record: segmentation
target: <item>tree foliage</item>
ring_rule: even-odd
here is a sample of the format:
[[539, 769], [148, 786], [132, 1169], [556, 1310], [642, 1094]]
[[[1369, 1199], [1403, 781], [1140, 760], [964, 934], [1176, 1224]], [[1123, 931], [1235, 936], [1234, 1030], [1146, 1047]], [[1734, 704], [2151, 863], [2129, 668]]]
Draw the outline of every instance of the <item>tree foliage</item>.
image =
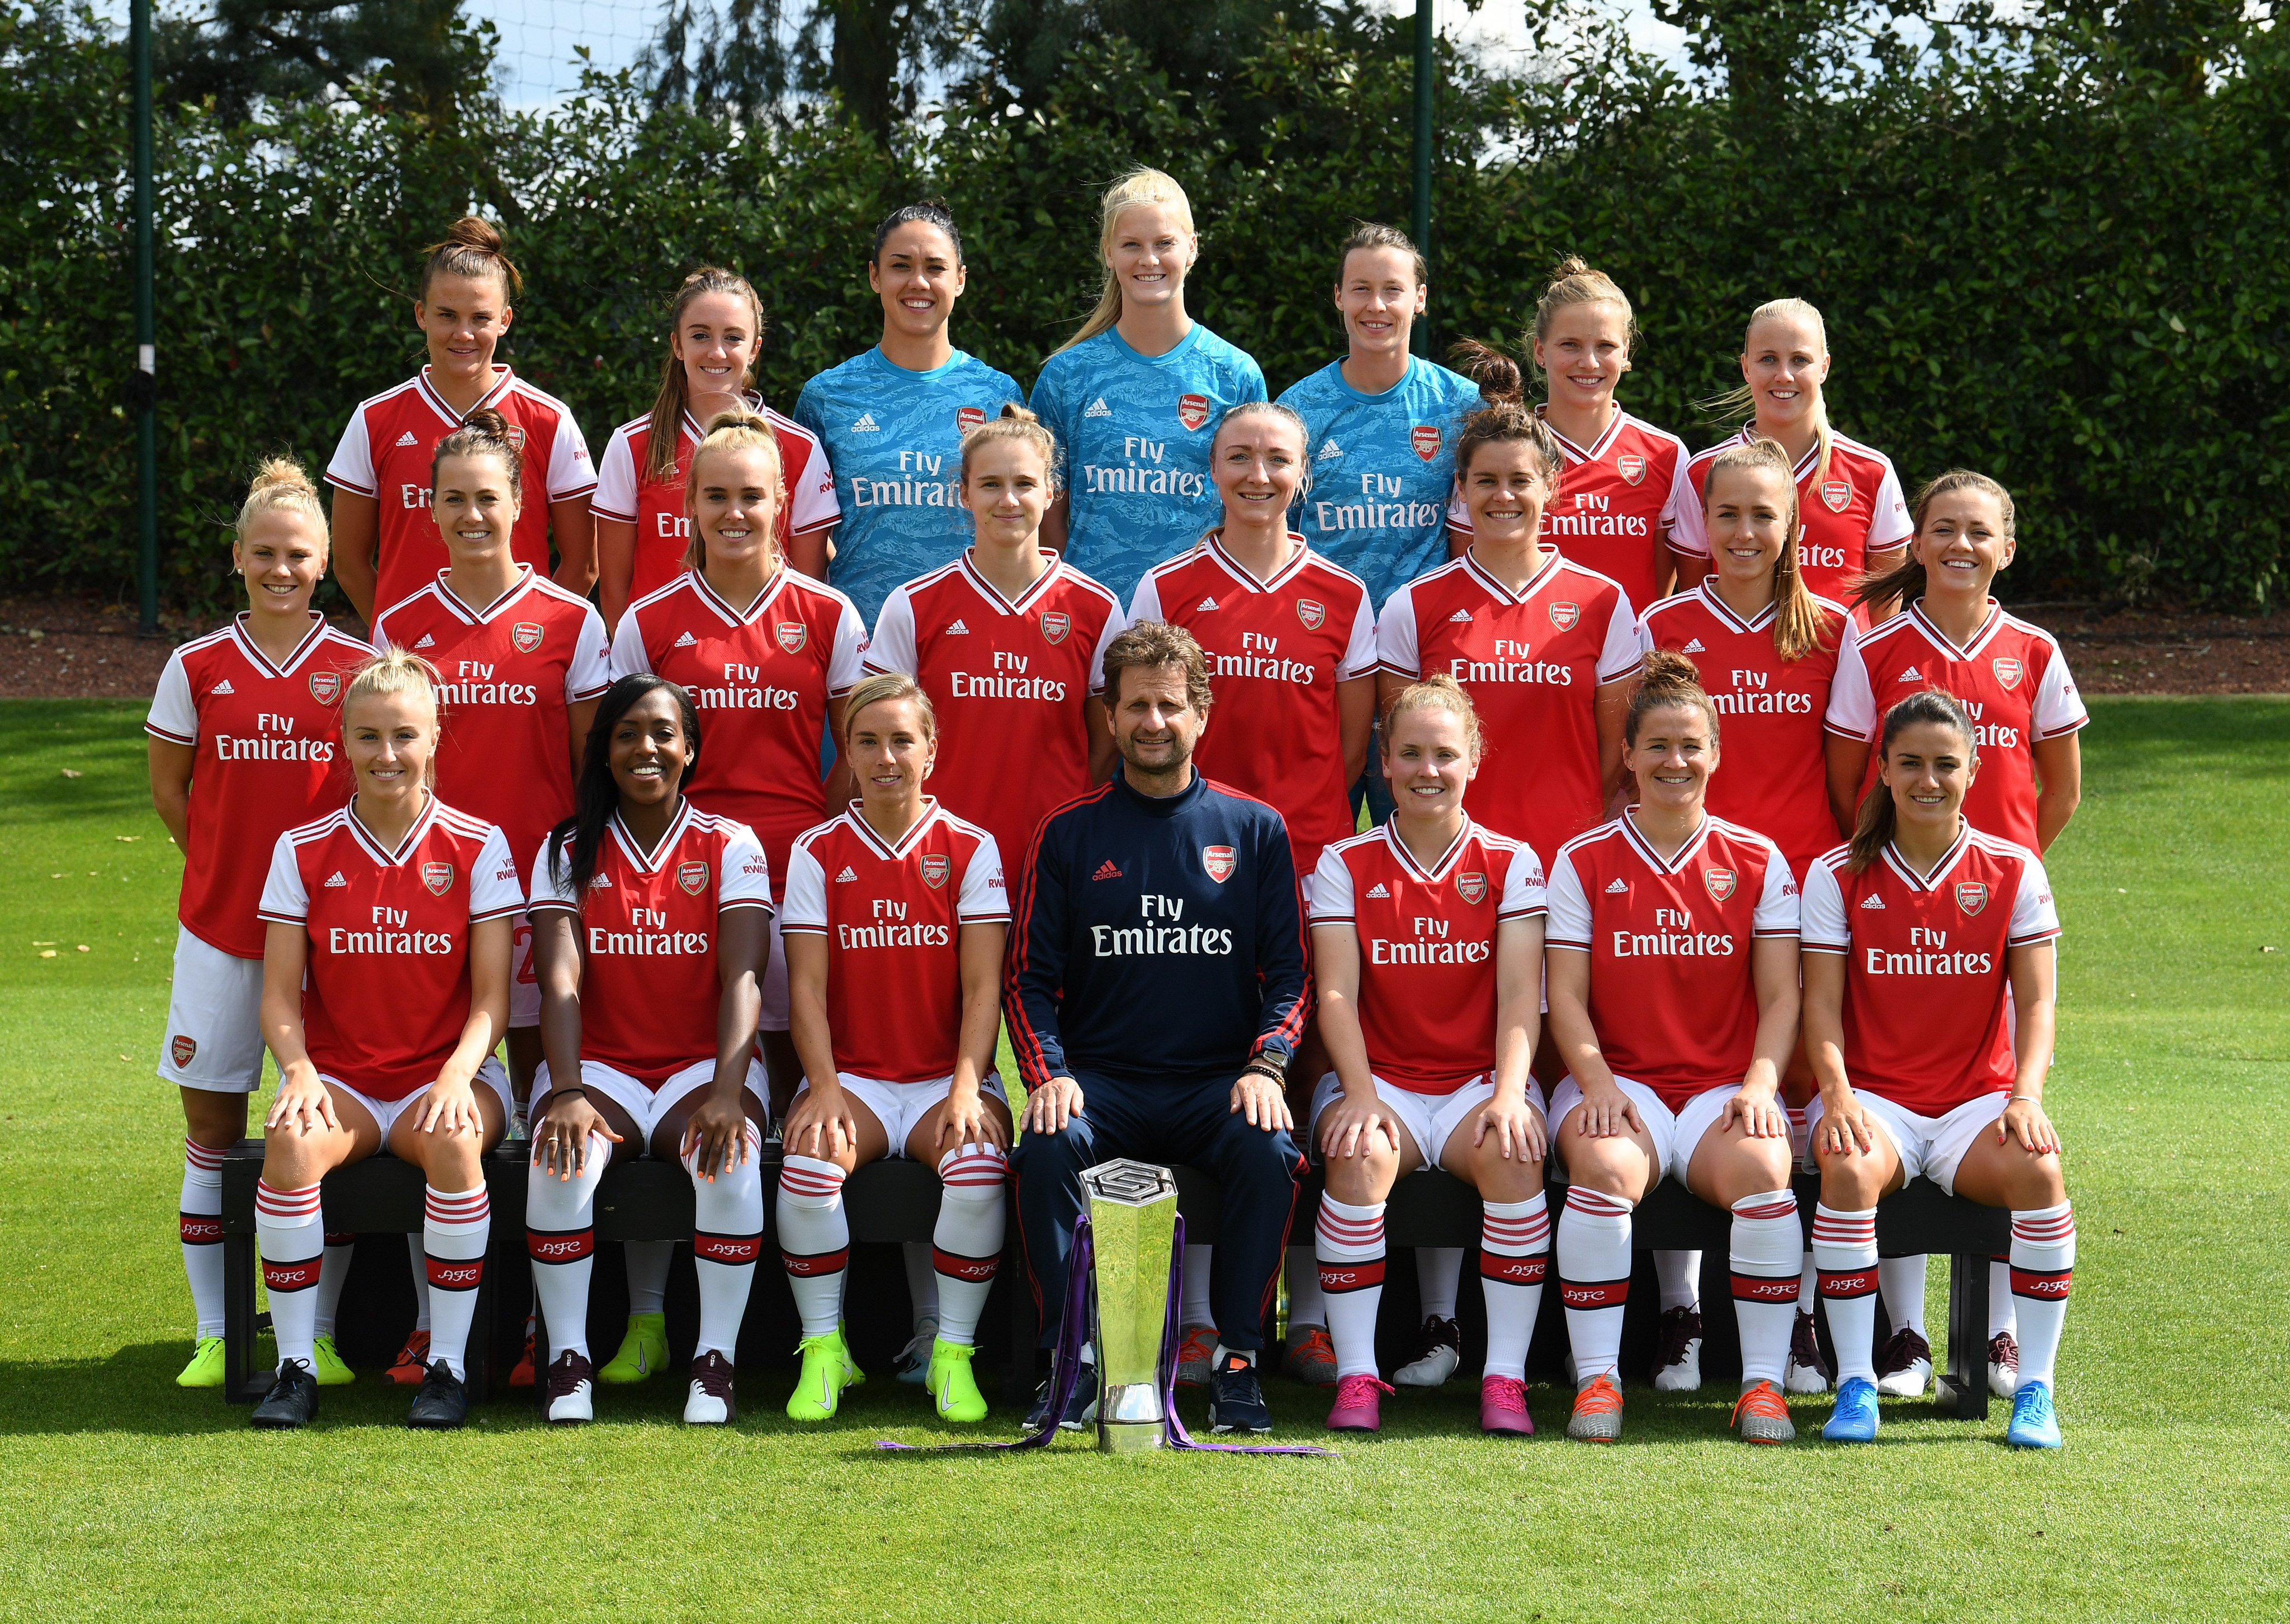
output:
[[[2270, 606], [2280, 591], [2290, 416], [2284, 154], [2290, 154], [2290, 65], [2279, 31], [2253, 25], [2204, 36], [2198, 80], [2132, 35], [2089, 28], [2071, 4], [2009, 34], [1943, 30], [1889, 66], [1870, 51], [1870, 12], [1837, 12], [1811, 46], [1834, 71], [1744, 108], [1714, 73], [1684, 81], [1633, 54], [1615, 30], [1574, 29], [1539, 76], [1509, 80], [1444, 61], [1433, 298], [1441, 332], [1516, 340], [1552, 261], [1579, 252], [1630, 290], [1644, 332], [1623, 400], [1698, 445], [1725, 431], [1697, 407], [1734, 380], [1744, 315], [1765, 298], [1798, 293], [1825, 310], [1836, 363], [1828, 392], [1839, 428], [1888, 451], [1910, 484], [1959, 464], [1992, 472], [2019, 498], [2022, 554], [2006, 582], [2017, 594]], [[1205, 250], [1189, 291], [1198, 316], [1257, 356], [1277, 390], [1337, 353], [1331, 247], [1353, 219], [1407, 219], [1411, 69], [1400, 36], [1271, 26], [1217, 97], [1196, 99], [1126, 40], [1085, 41], [1029, 108], [981, 84], [888, 148], [832, 100], [757, 124], [655, 100], [637, 76], [600, 78], [563, 108], [450, 132], [378, 95], [230, 120], [211, 105], [172, 107], [159, 126], [159, 358], [163, 559], [171, 599], [207, 608], [224, 599], [222, 524], [257, 458], [284, 448], [322, 466], [354, 404], [420, 364], [406, 297], [421, 244], [471, 205], [500, 214], [529, 282], [506, 358], [572, 404], [594, 446], [649, 402], [662, 350], [663, 302], [685, 270], [710, 260], [746, 269], [771, 307], [763, 388], [784, 407], [805, 377], [872, 342], [881, 319], [862, 265], [875, 220], [919, 193], [944, 194], [963, 220], [972, 265], [957, 341], [1026, 380], [1093, 302], [1097, 188], [1138, 160], [1170, 168], [1191, 191]], [[124, 56], [89, 16], [43, 10], [0, 15], [0, 563], [18, 581], [123, 591], [132, 580], [133, 436], [118, 396], [130, 364]]]

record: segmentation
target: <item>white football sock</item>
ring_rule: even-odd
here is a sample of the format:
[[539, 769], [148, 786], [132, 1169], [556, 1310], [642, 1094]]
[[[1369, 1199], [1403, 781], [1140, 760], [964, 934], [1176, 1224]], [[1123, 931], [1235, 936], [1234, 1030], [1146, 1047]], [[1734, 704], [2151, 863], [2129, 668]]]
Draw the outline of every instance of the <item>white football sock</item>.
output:
[[411, 1232], [405, 1236], [412, 1280], [416, 1312], [413, 1331], [426, 1332], [431, 1329], [431, 1308], [427, 1262], [421, 1233]]
[[1545, 1196], [1539, 1191], [1525, 1202], [1484, 1203], [1479, 1268], [1487, 1319], [1487, 1353], [1483, 1375], [1525, 1380], [1526, 1362], [1547, 1273], [1550, 1230]]
[[1699, 1284], [1701, 1260], [1701, 1251], [1657, 1250], [1653, 1254], [1661, 1308], [1665, 1313], [1678, 1308], [1700, 1308]]
[[1434, 1317], [1453, 1320], [1457, 1317], [1461, 1276], [1466, 1248], [1419, 1246], [1415, 1249], [1421, 1313], [1424, 1319]]
[[257, 1188], [256, 1217], [258, 1240], [281, 1370], [290, 1359], [313, 1365], [317, 1286], [324, 1248], [324, 1235], [318, 1184], [282, 1191], [261, 1180]]
[[1573, 1185], [1557, 1227], [1557, 1252], [1562, 1299], [1579, 1387], [1603, 1374], [1618, 1380], [1619, 1349], [1631, 1271], [1631, 1231], [1634, 1204], [1581, 1185]]
[[940, 1316], [939, 1337], [953, 1345], [973, 1346], [1005, 1243], [1007, 1154], [990, 1144], [974, 1141], [960, 1145], [942, 1157], [937, 1168], [943, 1189], [933, 1244]]
[[568, 1180], [536, 1163], [529, 1168], [526, 1217], [528, 1252], [534, 1290], [547, 1324], [547, 1364], [569, 1350], [587, 1360], [592, 1357], [587, 1334], [589, 1305], [595, 1252], [594, 1209], [596, 1195], [610, 1162], [611, 1143], [593, 1131], [588, 1138], [585, 1169]]
[[901, 1244], [909, 1296], [913, 1330], [918, 1332], [925, 1319], [936, 1320], [939, 1316], [937, 1274], [931, 1244], [925, 1242], [910, 1241]]
[[1909, 1257], [1878, 1259], [1879, 1287], [1893, 1332], [1910, 1330], [1924, 1335], [1926, 1281], [1926, 1257], [1919, 1254]]
[[224, 1334], [224, 1284], [220, 1171], [224, 1153], [186, 1139], [184, 1172], [179, 1201], [179, 1234], [184, 1267], [193, 1299], [197, 1338]]
[[1316, 1251], [1319, 1278], [1339, 1377], [1377, 1373], [1375, 1331], [1386, 1267], [1385, 1203], [1355, 1206], [1323, 1196], [1316, 1228]]
[[355, 1252], [356, 1236], [354, 1233], [325, 1234], [316, 1298], [314, 1332], [316, 1336], [332, 1337], [335, 1334], [339, 1303]]
[[713, 1350], [736, 1366], [739, 1339], [762, 1245], [765, 1218], [761, 1169], [761, 1133], [751, 1120], [743, 1125], [744, 1162], [734, 1160], [709, 1179], [699, 1174], [697, 1144], [689, 1148], [683, 1163], [694, 1180], [695, 1206], [693, 1247], [700, 1311], [694, 1360]]
[[442, 1358], [455, 1378], [467, 1380], [466, 1348], [475, 1316], [490, 1232], [490, 1208], [486, 1187], [481, 1182], [469, 1191], [450, 1192], [426, 1186], [423, 1239], [431, 1291], [432, 1337], [428, 1358], [433, 1364]]
[[780, 1245], [805, 1337], [831, 1334], [837, 1327], [850, 1246], [848, 1224], [841, 1205], [845, 1172], [835, 1162], [789, 1154], [784, 1158], [776, 1204]]
[[1992, 1257], [1990, 1278], [1989, 1334], [1991, 1340], [1998, 1334], [2013, 1334], [2016, 1339], [2018, 1324], [2016, 1298], [2011, 1287], [2009, 1254]]
[[668, 1278], [677, 1244], [668, 1241], [631, 1241], [623, 1243], [628, 1284], [629, 1315], [664, 1315]]
[[1185, 1329], [1201, 1325], [1214, 1326], [1214, 1313], [1212, 1306], [1211, 1289], [1213, 1246], [1188, 1244], [1184, 1249], [1181, 1324]]
[[2051, 1385], [2070, 1289], [2077, 1244], [2071, 1204], [2063, 1203], [2049, 1208], [2014, 1211], [2009, 1273], [2012, 1292], [2019, 1300], [2020, 1387], [2037, 1380]]
[[1325, 1330], [1326, 1324], [1325, 1300], [1319, 1286], [1315, 1248], [1309, 1245], [1290, 1245], [1286, 1250], [1286, 1278], [1289, 1300], [1288, 1319], [1293, 1344], [1297, 1330], [1317, 1327]]
[[1812, 1240], [1818, 1274], [1820, 1296], [1826, 1310], [1838, 1364], [1837, 1384], [1856, 1377], [1875, 1383], [1873, 1340], [1877, 1274], [1876, 1209], [1844, 1212], [1817, 1203]]
[[1789, 1188], [1746, 1197], [1734, 1204], [1729, 1251], [1731, 1289], [1737, 1319], [1744, 1382], [1766, 1380], [1781, 1388], [1798, 1302], [1798, 1267], [1804, 1237], [1796, 1197]]

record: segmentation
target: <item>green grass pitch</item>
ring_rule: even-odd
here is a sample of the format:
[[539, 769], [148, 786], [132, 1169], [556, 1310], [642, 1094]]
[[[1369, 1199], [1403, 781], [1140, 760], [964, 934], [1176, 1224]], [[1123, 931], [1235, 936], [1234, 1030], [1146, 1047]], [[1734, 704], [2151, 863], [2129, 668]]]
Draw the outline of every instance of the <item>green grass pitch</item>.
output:
[[[790, 1370], [746, 1377], [743, 1420], [726, 1433], [686, 1432], [666, 1384], [606, 1399], [605, 1421], [572, 1436], [547, 1433], [522, 1405], [493, 1405], [458, 1436], [402, 1431], [403, 1392], [373, 1380], [326, 1395], [323, 1423], [307, 1436], [256, 1436], [213, 1396], [173, 1389], [189, 1326], [172, 1226], [180, 1126], [172, 1092], [155, 1080], [180, 861], [147, 803], [139, 706], [20, 702], [0, 706], [0, 1591], [15, 1618], [2281, 1618], [2290, 1608], [2290, 1473], [2279, 1444], [2290, 1373], [2290, 702], [2105, 700], [2086, 737], [2086, 802], [2052, 862], [2066, 926], [2060, 1057], [2049, 1098], [2066, 1138], [2082, 1244], [2060, 1388], [2067, 1449], [2034, 1457], [2002, 1446], [2003, 1406], [1985, 1428], [1935, 1419], [1926, 1404], [1889, 1403], [1879, 1446], [1747, 1451], [1726, 1434], [1729, 1394], [1663, 1396], [1632, 1387], [1625, 1444], [1597, 1451], [1551, 1436], [1563, 1412], [1547, 1387], [1530, 1395], [1546, 1434], [1527, 1446], [1480, 1440], [1469, 1383], [1394, 1402], [1386, 1434], [1325, 1459], [1102, 1458], [1073, 1443], [1030, 1458], [883, 1457], [876, 1437], [933, 1441], [917, 1390], [877, 1380], [827, 1432], [798, 1432], [779, 1415]], [[1284, 1436], [1316, 1438], [1324, 1397], [1271, 1383]], [[1795, 1407], [1807, 1436], [1827, 1412], [1821, 1399]]]

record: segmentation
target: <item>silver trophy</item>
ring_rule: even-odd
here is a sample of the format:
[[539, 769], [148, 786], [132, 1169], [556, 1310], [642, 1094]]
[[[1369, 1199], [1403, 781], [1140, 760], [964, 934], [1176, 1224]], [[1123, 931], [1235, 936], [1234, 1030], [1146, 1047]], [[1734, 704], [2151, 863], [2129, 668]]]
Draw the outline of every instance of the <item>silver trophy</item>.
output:
[[1094, 1330], [1101, 1388], [1098, 1410], [1099, 1448], [1109, 1452], [1133, 1452], [1158, 1449], [1165, 1437], [1159, 1368], [1168, 1304], [1177, 1207], [1177, 1186], [1170, 1169], [1121, 1158], [1098, 1164], [1082, 1172], [1094, 1249]]

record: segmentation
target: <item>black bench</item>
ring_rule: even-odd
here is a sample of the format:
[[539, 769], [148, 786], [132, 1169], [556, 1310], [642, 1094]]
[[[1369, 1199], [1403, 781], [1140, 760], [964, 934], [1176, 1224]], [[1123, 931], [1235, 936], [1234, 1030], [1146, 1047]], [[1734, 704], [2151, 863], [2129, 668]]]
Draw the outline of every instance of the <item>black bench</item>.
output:
[[[1990, 1408], [1985, 1368], [1990, 1259], [2008, 1246], [2009, 1212], [1949, 1196], [1920, 1179], [1878, 1204], [1878, 1243], [1886, 1255], [1941, 1252], [1952, 1258], [1947, 1338], [1935, 1361], [1938, 1407], [1959, 1419], [1984, 1420]], [[494, 1362], [520, 1345], [526, 1300], [523, 1236], [528, 1147], [508, 1142], [484, 1159], [494, 1226], [468, 1360], [472, 1398], [486, 1397]], [[222, 1172], [226, 1306], [226, 1400], [251, 1404], [268, 1389], [269, 1376], [252, 1370], [257, 1320], [254, 1195], [262, 1155], [260, 1141], [244, 1141], [226, 1155]], [[599, 1242], [689, 1239], [694, 1204], [688, 1175], [675, 1163], [646, 1159], [622, 1163], [607, 1173], [597, 1194], [597, 1232]], [[886, 1159], [860, 1169], [846, 1186], [846, 1209], [853, 1244], [927, 1241], [936, 1222], [937, 1179], [917, 1163]], [[381, 1156], [331, 1174], [322, 1186], [327, 1230], [407, 1234], [421, 1228], [423, 1178], [412, 1165]], [[1387, 1237], [1394, 1251], [1419, 1246], [1475, 1246], [1481, 1216], [1477, 1193], [1444, 1172], [1403, 1178], [1388, 1205]], [[1698, 1249], [1725, 1256], [1731, 1217], [1667, 1180], [1637, 1210], [1632, 1237], [1637, 1252]], [[1007, 1329], [1005, 1399], [1030, 1392], [1038, 1320], [1024, 1277], [1014, 1213], [997, 1285]], [[1215, 1180], [1192, 1168], [1175, 1170], [1190, 1244], [1213, 1244], [1221, 1204]], [[1321, 1193], [1317, 1172], [1301, 1191], [1291, 1236], [1302, 1244], [1311, 1236]], [[1818, 1178], [1800, 1172], [1793, 1182], [1809, 1236]], [[765, 1148], [767, 1231], [779, 1167], [777, 1147]], [[1554, 1214], [1563, 1206], [1566, 1185], [1554, 1179], [1547, 1196]]]

